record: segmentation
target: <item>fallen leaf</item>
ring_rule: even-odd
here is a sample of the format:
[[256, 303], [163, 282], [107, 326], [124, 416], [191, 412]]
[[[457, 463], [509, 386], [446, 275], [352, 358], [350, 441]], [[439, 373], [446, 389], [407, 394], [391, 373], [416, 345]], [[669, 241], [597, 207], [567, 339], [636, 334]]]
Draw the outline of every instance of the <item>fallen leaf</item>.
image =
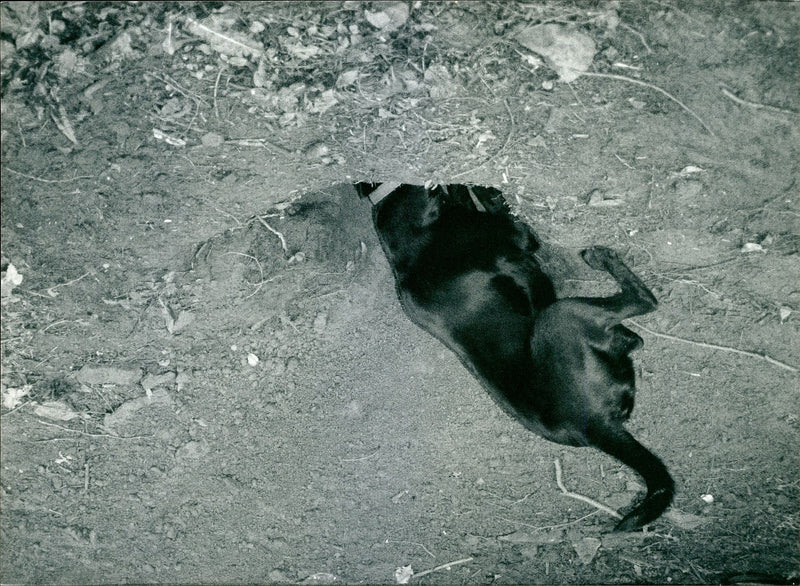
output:
[[63, 403], [58, 401], [49, 401], [35, 407], [34, 413], [38, 416], [53, 420], [62, 421], [68, 421], [79, 416], [77, 413], [73, 411], [70, 407]]
[[21, 400], [24, 396], [28, 395], [32, 388], [32, 385], [25, 385], [19, 388], [11, 387], [7, 387], [2, 390], [2, 401], [3, 407], [10, 409], [14, 409], [22, 402]]
[[162, 140], [168, 144], [175, 146], [185, 146], [186, 144], [185, 140], [177, 137], [171, 136], [164, 132], [159, 129], [153, 128], [153, 136], [158, 140]]
[[763, 248], [760, 244], [756, 243], [748, 242], [741, 248], [741, 253], [760, 252], [765, 252]]
[[257, 69], [253, 76], [253, 85], [257, 88], [266, 87], [268, 83], [269, 79], [267, 72], [267, 60], [262, 57], [259, 61]]
[[601, 545], [601, 540], [593, 537], [586, 537], [572, 543], [573, 548], [576, 552], [580, 561], [584, 565], [588, 565], [595, 557]]
[[337, 577], [332, 574], [324, 572], [320, 572], [311, 575], [302, 580], [301, 584], [331, 584], [337, 582]]
[[385, 4], [377, 4], [383, 9], [374, 13], [365, 9], [365, 18], [371, 25], [385, 32], [392, 32], [404, 25], [409, 16], [409, 9], [406, 2], [393, 2]]
[[207, 42], [217, 52], [231, 56], [253, 56], [259, 58], [263, 55], [263, 45], [241, 33], [227, 30], [224, 20], [215, 15], [213, 15], [200, 22], [188, 17], [185, 22], [187, 32]]
[[339, 103], [339, 101], [334, 90], [332, 88], [321, 93], [319, 97], [313, 101], [309, 109], [310, 112], [315, 113], [323, 113]]
[[339, 88], [346, 87], [354, 83], [358, 79], [359, 75], [359, 70], [349, 70], [341, 73], [338, 77], [335, 85]]
[[410, 580], [414, 573], [413, 568], [410, 565], [406, 566], [399, 567], [394, 571], [394, 576], [396, 583], [401, 584], [407, 584]]
[[0, 280], [0, 297], [6, 298], [11, 296], [14, 288], [20, 285], [23, 281], [23, 276], [19, 274], [15, 266], [9, 263]]
[[142, 372], [139, 368], [132, 369], [128, 369], [110, 366], [100, 366], [98, 367], [85, 365], [81, 369], [76, 375], [77, 381], [85, 385], [113, 384], [116, 385], [132, 385], [138, 383], [142, 376]]
[[595, 44], [591, 37], [577, 29], [563, 25], [550, 23], [524, 28], [516, 36], [516, 40], [526, 48], [542, 56], [546, 61], [558, 74], [561, 81], [570, 82], [580, 77], [581, 73], [587, 71], [593, 60], [596, 50]]
[[153, 405], [171, 406], [172, 400], [167, 390], [163, 389], [154, 389], [148, 396], [140, 397], [126, 401], [115, 409], [112, 413], [107, 413], [104, 417], [103, 426], [109, 433], [118, 433], [125, 425], [129, 423], [137, 412], [146, 407]]
[[688, 530], [694, 529], [708, 522], [708, 518], [679, 511], [675, 509], [671, 509], [664, 514], [664, 517], [680, 528]]
[[700, 167], [692, 165], [686, 165], [679, 173], [680, 176], [687, 176], [699, 173], [706, 171]]

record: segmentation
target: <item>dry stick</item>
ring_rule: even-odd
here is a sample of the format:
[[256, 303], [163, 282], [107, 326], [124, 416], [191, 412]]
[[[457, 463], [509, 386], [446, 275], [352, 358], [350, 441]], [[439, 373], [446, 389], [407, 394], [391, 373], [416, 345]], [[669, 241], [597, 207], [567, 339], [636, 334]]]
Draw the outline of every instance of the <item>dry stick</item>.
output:
[[28, 179], [45, 183], [51, 184], [60, 183], [64, 183], [82, 179], [90, 179], [95, 177], [93, 176], [78, 176], [71, 178], [54, 180], [37, 177], [25, 174], [10, 168], [5, 167], [5, 170]]
[[633, 320], [628, 320], [629, 323], [654, 336], [674, 341], [682, 342], [706, 348], [720, 350], [756, 358], [764, 360], [774, 365], [794, 373], [798, 372], [798, 368], [778, 360], [774, 359], [767, 355], [749, 351], [741, 350], [736, 348], [704, 342], [700, 342], [663, 333], [652, 330], [644, 326]]
[[642, 33], [641, 33], [632, 27], [620, 21], [619, 25], [623, 28], [627, 30], [637, 36], [638, 36], [642, 44], [645, 48], [647, 50], [648, 54], [652, 54], [652, 50], [647, 43]]
[[46, 289], [46, 291], [51, 298], [57, 297], [58, 293], [55, 293], [55, 289], [62, 287], [71, 285], [94, 273], [94, 271], [89, 271], [78, 277], [67, 282], [55, 285]]
[[21, 404], [7, 412], [1, 415], [0, 416], [1, 417], [5, 417], [17, 411], [23, 407], [25, 407], [25, 406], [33, 403], [32, 401], [28, 401], [26, 402], [22, 402]]
[[669, 93], [665, 90], [653, 84], [625, 76], [614, 74], [587, 72], [581, 72], [581, 75], [593, 77], [605, 78], [628, 82], [655, 90], [676, 103], [697, 120], [711, 136], [716, 137], [712, 129], [691, 109], [677, 98]]
[[242, 139], [229, 139], [224, 142], [227, 144], [234, 144], [245, 147], [255, 147], [259, 146], [273, 149], [287, 156], [294, 156], [293, 152], [265, 138], [244, 138]]
[[260, 280], [263, 281], [264, 279], [264, 272], [261, 264], [257, 258], [251, 255], [244, 253], [233, 251], [223, 253], [226, 255], [235, 255], [244, 257], [253, 260], [256, 264], [260, 273]]
[[514, 121], [513, 114], [507, 100], [504, 100], [504, 104], [509, 115], [510, 123], [510, 128], [503, 146], [490, 157], [474, 167], [453, 175], [452, 178], [457, 178], [470, 173], [478, 169], [499, 156], [506, 148], [510, 142], [511, 138], [514, 133]]
[[264, 220], [260, 216], [256, 216], [260, 223], [279, 238], [284, 252], [288, 252], [288, 248], [286, 240], [283, 234], [272, 227]]
[[426, 553], [435, 559], [436, 556], [429, 551], [423, 544], [410, 541], [402, 540], [394, 540], [386, 539], [385, 543], [409, 544], [418, 546], [422, 548]]
[[618, 519], [622, 519], [622, 515], [613, 509], [586, 496], [568, 491], [564, 485], [562, 479], [562, 473], [560, 461], [559, 459], [555, 459], [554, 463], [555, 465], [556, 481], [559, 488], [565, 496], [584, 502], [591, 505], [600, 510], [601, 510]]
[[106, 437], [116, 439], [141, 439], [152, 438], [152, 435], [132, 436], [122, 436], [114, 434], [101, 434], [91, 433], [62, 426], [57, 424], [46, 422], [40, 419], [35, 420], [40, 424], [57, 428], [69, 432], [78, 434], [89, 437]]
[[448, 569], [453, 566], [469, 562], [473, 560], [473, 557], [468, 557], [445, 564], [436, 567], [413, 575], [413, 578], [418, 578], [431, 573], [445, 569]]
[[748, 106], [757, 109], [764, 109], [780, 113], [798, 116], [798, 113], [791, 110], [779, 108], [774, 106], [767, 105], [748, 101], [740, 98], [735, 95], [724, 86], [720, 86], [721, 90], [724, 95], [738, 104]]
[[216, 119], [219, 119], [219, 115], [217, 97], [219, 83], [223, 69], [224, 68], [220, 67], [217, 74], [214, 87], [213, 94], [213, 105]]
[[541, 531], [556, 529], [576, 524], [584, 520], [597, 514], [600, 511], [594, 511], [572, 521], [548, 526], [537, 526], [519, 521], [498, 516], [496, 518], [501, 520], [530, 528], [536, 530], [543, 530]]

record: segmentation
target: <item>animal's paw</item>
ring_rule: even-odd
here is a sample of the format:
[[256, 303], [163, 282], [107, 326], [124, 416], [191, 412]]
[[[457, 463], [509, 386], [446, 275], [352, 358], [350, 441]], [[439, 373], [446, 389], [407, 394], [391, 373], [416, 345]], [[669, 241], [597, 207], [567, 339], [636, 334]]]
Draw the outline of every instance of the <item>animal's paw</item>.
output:
[[618, 260], [617, 253], [611, 248], [600, 246], [592, 246], [594, 247], [582, 250], [580, 254], [585, 262], [592, 268], [596, 270], [608, 270], [610, 263]]

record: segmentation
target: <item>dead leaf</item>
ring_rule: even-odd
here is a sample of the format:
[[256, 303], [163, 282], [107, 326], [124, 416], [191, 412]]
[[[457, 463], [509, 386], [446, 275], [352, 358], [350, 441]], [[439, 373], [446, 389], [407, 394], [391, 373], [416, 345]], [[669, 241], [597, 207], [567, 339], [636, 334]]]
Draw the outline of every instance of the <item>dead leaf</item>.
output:
[[73, 144], [77, 146], [78, 142], [72, 125], [67, 116], [65, 108], [61, 105], [58, 105], [58, 116], [51, 110], [50, 114], [57, 127]]
[[35, 415], [53, 420], [62, 421], [68, 421], [77, 417], [78, 417], [78, 414], [65, 404], [59, 401], [50, 401], [37, 406], [34, 410]]
[[578, 29], [553, 23], [533, 26], [522, 29], [516, 36], [516, 40], [526, 48], [544, 57], [547, 62], [558, 74], [561, 81], [570, 82], [578, 78], [582, 72], [587, 71], [593, 60], [596, 52], [595, 44], [592, 38]]
[[190, 34], [204, 40], [217, 52], [228, 56], [253, 57], [260, 58], [263, 54], [263, 45], [241, 33], [228, 30], [224, 20], [217, 15], [212, 15], [200, 22], [187, 16], [186, 23], [186, 31]]
[[307, 60], [321, 53], [320, 47], [313, 45], [304, 45], [303, 43], [293, 39], [289, 42], [283, 43], [289, 54], [303, 61]]
[[146, 407], [152, 405], [170, 406], [173, 400], [165, 389], [154, 389], [148, 396], [140, 397], [126, 401], [115, 409], [112, 413], [107, 413], [104, 417], [103, 426], [109, 433], [119, 433], [123, 427], [129, 423], [137, 412]]
[[24, 276], [20, 275], [14, 265], [9, 263], [0, 280], [0, 297], [4, 298], [12, 296], [13, 289], [21, 284]]
[[267, 59], [262, 57], [259, 61], [257, 69], [253, 76], [253, 83], [254, 87], [259, 88], [265, 87], [268, 85], [269, 77], [267, 73]]
[[691, 530], [709, 522], [708, 518], [692, 514], [682, 512], [675, 509], [671, 509], [664, 514], [664, 517], [680, 528], [687, 530]]
[[141, 378], [142, 372], [139, 368], [129, 369], [110, 366], [94, 366], [84, 365], [76, 375], [77, 381], [85, 385], [92, 385], [111, 384], [123, 386], [137, 384]]
[[765, 252], [763, 248], [760, 244], [756, 243], [749, 242], [744, 244], [741, 250], [742, 253], [759, 252]]
[[159, 129], [153, 128], [153, 136], [158, 140], [162, 140], [168, 144], [173, 146], [177, 146], [181, 147], [186, 146], [186, 142], [182, 139], [174, 136], [169, 135], [163, 131]]
[[32, 389], [32, 385], [25, 385], [19, 388], [9, 387], [4, 388], [2, 392], [2, 401], [3, 407], [10, 410], [15, 408], [22, 402], [21, 399], [29, 394]]
[[409, 16], [409, 9], [407, 3], [403, 2], [393, 2], [385, 4], [377, 4], [382, 10], [374, 12], [365, 9], [365, 18], [374, 27], [380, 29], [384, 32], [392, 32], [404, 25]]
[[333, 89], [329, 89], [321, 93], [319, 97], [313, 101], [309, 110], [311, 113], [323, 113], [339, 103], [339, 101]]
[[342, 72], [337, 79], [335, 84], [337, 88], [347, 87], [352, 84], [358, 79], [359, 75], [359, 70], [347, 70], [349, 71]]
[[394, 571], [394, 576], [396, 583], [401, 584], [407, 584], [410, 580], [414, 573], [413, 568], [410, 565], [406, 566], [399, 567]]
[[573, 548], [576, 552], [580, 561], [584, 565], [588, 565], [593, 560], [597, 553], [601, 544], [601, 540], [593, 537], [586, 537], [572, 543]]

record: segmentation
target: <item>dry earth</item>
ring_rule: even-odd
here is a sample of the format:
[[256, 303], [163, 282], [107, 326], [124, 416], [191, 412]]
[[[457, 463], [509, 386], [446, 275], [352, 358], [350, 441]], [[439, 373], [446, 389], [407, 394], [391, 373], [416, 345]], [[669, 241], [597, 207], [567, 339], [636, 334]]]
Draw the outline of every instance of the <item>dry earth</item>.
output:
[[[2, 9], [2, 479], [0, 577], [4, 583], [246, 582], [391, 583], [410, 565], [413, 583], [710, 583], [750, 572], [798, 580], [798, 390], [800, 291], [798, 283], [798, 4], [654, 1], [643, 2], [259, 3], [4, 3]], [[595, 243], [617, 248], [660, 298], [660, 310], [633, 323], [646, 342], [637, 354], [639, 393], [630, 429], [667, 462], [680, 487], [673, 510], [641, 534], [608, 534], [614, 519], [560, 493], [552, 463], [559, 458], [568, 489], [623, 509], [642, 491], [636, 475], [599, 452], [556, 446], [532, 435], [501, 413], [450, 352], [405, 319], [371, 225], [369, 205], [358, 200], [349, 184], [364, 179], [497, 185], [548, 245], [542, 256], [561, 293], [606, 294], [613, 284], [581, 264], [576, 251]], [[570, 43], [582, 32], [594, 42], [585, 73], [568, 82], [522, 42], [537, 24], [556, 25]]]

